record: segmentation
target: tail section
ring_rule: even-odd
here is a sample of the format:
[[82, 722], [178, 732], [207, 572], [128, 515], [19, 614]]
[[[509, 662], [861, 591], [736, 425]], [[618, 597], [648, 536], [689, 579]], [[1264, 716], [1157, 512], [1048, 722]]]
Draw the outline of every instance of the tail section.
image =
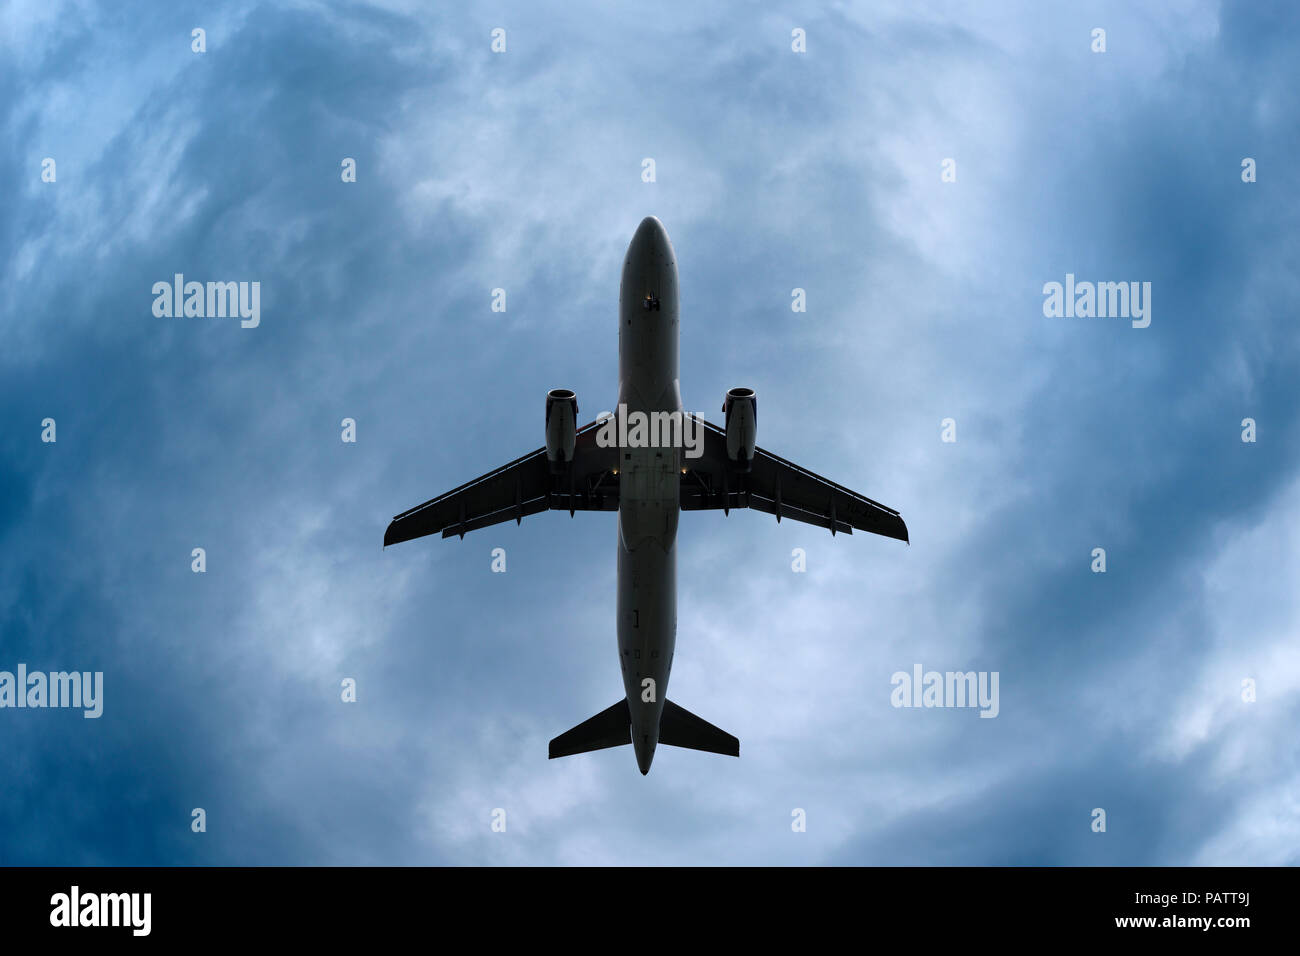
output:
[[[630, 710], [626, 699], [621, 699], [615, 704], [550, 741], [549, 758], [556, 758], [625, 745], [632, 743]], [[738, 739], [677, 705], [670, 700], [665, 700], [659, 727], [658, 743], [677, 747], [739, 757]], [[653, 742], [647, 751], [638, 750], [638, 760], [643, 774], [648, 771], [654, 748]]]
[[550, 741], [549, 758], [554, 758], [630, 744], [631, 740], [631, 719], [628, 705], [625, 697], [610, 707]]
[[660, 722], [659, 743], [679, 747], [738, 757], [739, 753], [739, 739], [733, 736], [684, 709], [669, 700], [665, 700], [663, 713]]

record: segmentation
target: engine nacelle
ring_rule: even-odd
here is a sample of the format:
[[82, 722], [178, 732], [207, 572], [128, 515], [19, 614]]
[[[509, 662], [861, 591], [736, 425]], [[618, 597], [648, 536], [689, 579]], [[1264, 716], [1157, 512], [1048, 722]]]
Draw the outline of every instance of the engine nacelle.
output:
[[561, 471], [566, 464], [573, 461], [576, 438], [578, 406], [575, 393], [570, 389], [557, 388], [549, 391], [546, 398], [545, 431], [547, 456], [553, 471]]
[[726, 394], [722, 410], [725, 416], [725, 425], [727, 453], [730, 460], [737, 463], [743, 470], [748, 470], [755, 452], [757, 413], [755, 392], [751, 389], [743, 387], [731, 388]]

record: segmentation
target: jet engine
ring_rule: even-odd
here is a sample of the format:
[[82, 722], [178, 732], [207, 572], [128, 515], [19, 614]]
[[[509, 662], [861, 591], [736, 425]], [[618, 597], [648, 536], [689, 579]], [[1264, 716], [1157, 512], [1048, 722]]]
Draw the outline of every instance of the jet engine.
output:
[[734, 387], [726, 393], [722, 410], [725, 416], [725, 428], [728, 459], [739, 464], [742, 470], [748, 470], [755, 451], [757, 410], [755, 392], [751, 389], [743, 387]]
[[546, 399], [545, 428], [547, 456], [553, 471], [561, 471], [566, 464], [573, 461], [576, 437], [578, 407], [575, 393], [570, 389], [557, 388], [549, 391]]

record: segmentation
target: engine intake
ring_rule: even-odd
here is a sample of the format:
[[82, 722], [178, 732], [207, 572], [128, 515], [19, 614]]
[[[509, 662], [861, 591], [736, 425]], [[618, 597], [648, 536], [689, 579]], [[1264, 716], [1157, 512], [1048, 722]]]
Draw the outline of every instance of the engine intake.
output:
[[755, 391], [744, 387], [736, 387], [727, 391], [722, 408], [725, 418], [727, 453], [730, 460], [739, 464], [741, 470], [748, 471], [755, 452], [757, 413]]
[[549, 391], [546, 398], [545, 427], [547, 457], [553, 471], [562, 471], [565, 465], [573, 461], [576, 438], [578, 406], [575, 391], [558, 387]]

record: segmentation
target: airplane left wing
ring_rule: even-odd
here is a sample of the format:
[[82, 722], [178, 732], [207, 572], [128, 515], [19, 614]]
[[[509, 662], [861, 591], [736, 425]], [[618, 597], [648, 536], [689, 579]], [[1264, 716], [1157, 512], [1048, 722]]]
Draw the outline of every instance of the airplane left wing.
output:
[[799, 521], [838, 532], [866, 531], [908, 542], [907, 527], [898, 512], [760, 448], [756, 448], [748, 471], [742, 471], [728, 458], [726, 430], [701, 419], [704, 432], [702, 457], [682, 460], [687, 472], [681, 478], [681, 510], [748, 508]]
[[539, 449], [468, 483], [394, 517], [384, 535], [385, 546], [440, 532], [446, 538], [510, 520], [521, 521], [523, 517], [550, 509], [574, 511], [579, 510], [617, 511], [619, 499], [617, 448], [600, 448], [595, 441], [599, 422], [593, 422], [576, 431], [573, 461], [557, 474], [552, 472], [545, 448]]

